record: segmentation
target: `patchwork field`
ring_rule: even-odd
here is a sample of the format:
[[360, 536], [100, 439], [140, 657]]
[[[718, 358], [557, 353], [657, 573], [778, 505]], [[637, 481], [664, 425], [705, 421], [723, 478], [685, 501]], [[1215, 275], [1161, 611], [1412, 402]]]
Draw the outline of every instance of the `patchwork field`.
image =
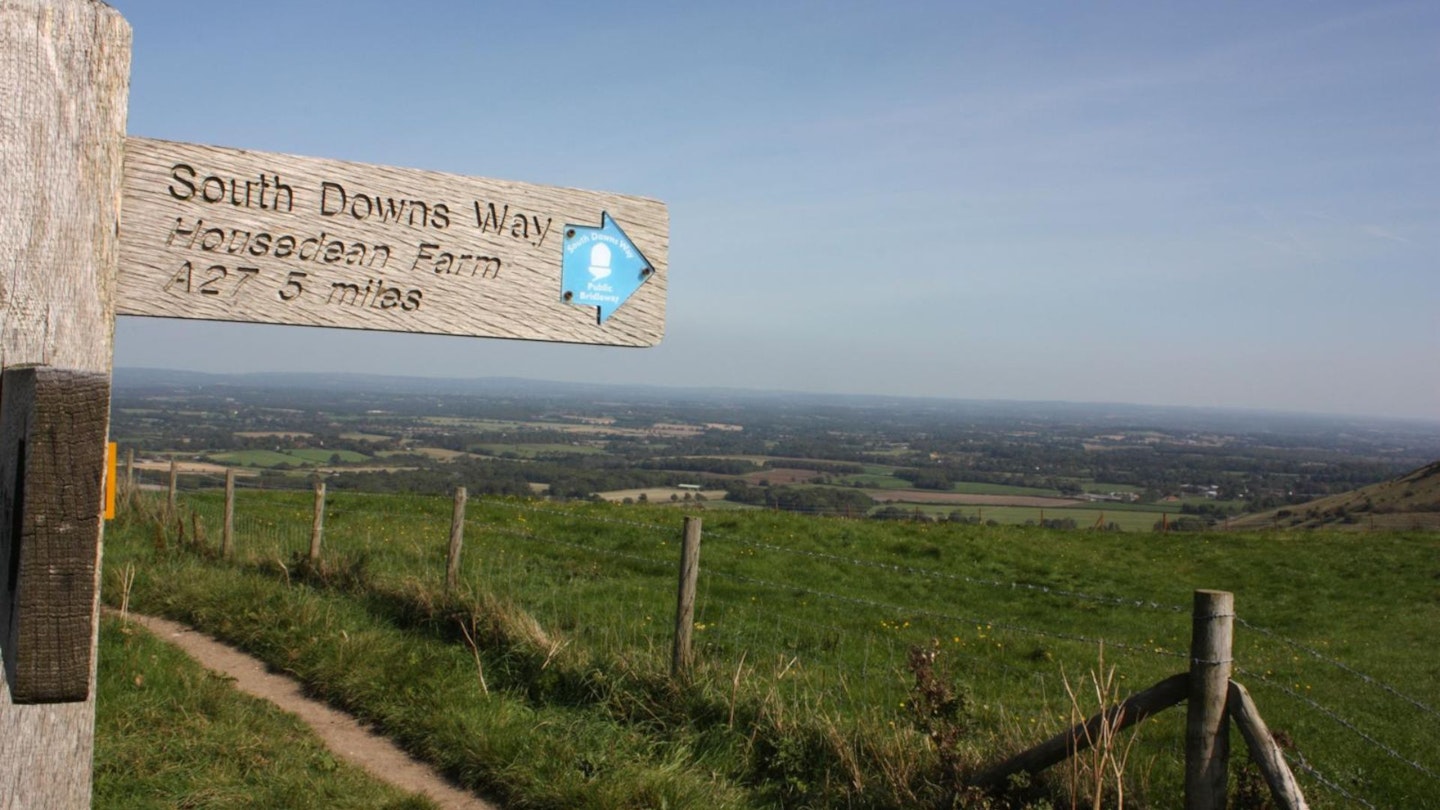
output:
[[[177, 472], [181, 474], [191, 474], [224, 475], [229, 466], [219, 464], [204, 462], [177, 460], [176, 464]], [[133, 467], [138, 471], [149, 472], [158, 472], [163, 471], [168, 473], [171, 463], [168, 459], [149, 459], [135, 458]], [[237, 470], [237, 476], [252, 476], [257, 474], [253, 471]]]

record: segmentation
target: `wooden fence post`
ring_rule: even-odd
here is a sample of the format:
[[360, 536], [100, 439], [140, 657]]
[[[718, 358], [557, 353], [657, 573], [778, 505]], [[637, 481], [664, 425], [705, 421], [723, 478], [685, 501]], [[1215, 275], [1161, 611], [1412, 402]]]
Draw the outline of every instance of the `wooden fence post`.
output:
[[318, 566], [321, 559], [321, 546], [326, 493], [326, 485], [324, 481], [317, 479], [314, 485], [314, 513], [308, 559], [312, 566]]
[[1283, 810], [1308, 810], [1308, 805], [1279, 747], [1246, 689], [1238, 683], [1230, 682], [1227, 707], [1249, 748], [1252, 760], [1257, 764], [1278, 806]]
[[172, 457], [170, 461], [168, 485], [168, 491], [167, 506], [168, 514], [172, 515], [176, 512], [177, 504], [178, 474], [178, 463], [176, 459]]
[[[99, 515], [104, 490], [69, 485], [100, 478], [108, 421], [119, 206], [132, 32], [121, 15], [105, 4], [86, 0], [0, 0], [0, 165], [0, 198], [8, 207], [0, 222], [0, 254], [3, 258], [4, 294], [0, 299], [0, 366], [7, 370], [40, 363], [75, 375], [103, 379], [97, 436], [66, 431], [54, 434], [73, 445], [70, 469], [56, 468], [47, 480], [31, 480], [29, 466], [39, 458], [39, 443], [21, 468], [17, 442], [4, 447], [17, 481], [27, 480], [20, 519], [0, 526], [0, 589], [0, 595], [18, 608], [18, 618], [28, 622], [27, 589], [63, 597], [64, 603], [44, 604], [55, 633], [81, 640], [85, 656], [74, 664], [86, 675], [86, 694], [55, 703], [19, 704], [7, 672], [0, 681], [0, 807], [83, 808], [91, 805], [91, 769], [94, 723], [94, 650], [102, 521], [77, 522], [49, 508], [69, 503], [80, 514]], [[67, 544], [66, 567], [40, 557], [49, 530], [63, 532]], [[43, 520], [52, 528], [36, 535], [28, 533]], [[38, 409], [53, 403], [43, 396], [34, 401]]]
[[452, 514], [452, 523], [447, 556], [446, 577], [446, 591], [455, 589], [458, 579], [459, 569], [466, 509], [467, 491], [465, 487], [456, 487], [454, 495], [454, 504]]
[[125, 493], [127, 498], [132, 497], [135, 485], [134, 480], [134, 447], [127, 448], [124, 480], [125, 484]]
[[235, 472], [233, 468], [227, 468], [225, 476], [225, 497], [222, 536], [221, 554], [223, 559], [228, 559], [232, 556], [233, 548], [233, 532], [235, 493]]
[[679, 572], [679, 581], [671, 676], [681, 676], [688, 673], [693, 662], [691, 642], [698, 571], [698, 560], [700, 547], [702, 523], [700, 518], [687, 516], [685, 520]]
[[1185, 785], [1184, 810], [1222, 810], [1226, 807], [1228, 766], [1228, 718], [1226, 710], [1232, 666], [1232, 651], [1234, 608], [1233, 594], [1221, 591], [1196, 590], [1193, 601], [1190, 676], [1187, 711]]

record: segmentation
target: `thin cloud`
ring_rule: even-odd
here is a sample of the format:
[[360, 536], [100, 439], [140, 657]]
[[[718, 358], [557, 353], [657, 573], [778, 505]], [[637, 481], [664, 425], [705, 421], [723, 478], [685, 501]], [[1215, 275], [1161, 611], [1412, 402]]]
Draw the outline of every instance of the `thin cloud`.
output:
[[1363, 225], [1362, 231], [1372, 237], [1379, 239], [1391, 241], [1407, 245], [1415, 245], [1414, 241], [1379, 226], [1375, 225]]

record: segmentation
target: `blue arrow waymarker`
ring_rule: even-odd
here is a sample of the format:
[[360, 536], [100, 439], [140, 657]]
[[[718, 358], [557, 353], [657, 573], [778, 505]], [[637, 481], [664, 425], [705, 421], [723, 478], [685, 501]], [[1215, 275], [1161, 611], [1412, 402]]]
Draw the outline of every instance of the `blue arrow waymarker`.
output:
[[598, 227], [566, 224], [563, 246], [561, 289], [563, 302], [598, 307], [598, 323], [602, 323], [636, 291], [654, 272], [650, 264], [608, 213], [602, 212], [602, 225]]

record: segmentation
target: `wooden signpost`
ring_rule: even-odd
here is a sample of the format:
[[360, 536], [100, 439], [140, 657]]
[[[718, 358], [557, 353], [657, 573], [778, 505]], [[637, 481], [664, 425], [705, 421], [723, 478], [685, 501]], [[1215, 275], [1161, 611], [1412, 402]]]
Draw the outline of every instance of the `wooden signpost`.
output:
[[[131, 138], [126, 141], [117, 314], [297, 325], [630, 346], [651, 346], [663, 337], [668, 219], [665, 204], [644, 198], [269, 153]], [[570, 226], [599, 226], [606, 215], [615, 220], [655, 270], [611, 318], [598, 325], [594, 308], [565, 302], [560, 267]]]
[[0, 296], [0, 654], [0, 809], [90, 806], [100, 550], [114, 316], [121, 314], [629, 346], [653, 346], [663, 335], [668, 255], [668, 215], [662, 203], [644, 198], [232, 149], [125, 137], [132, 31], [117, 11], [95, 0], [0, 0]]

